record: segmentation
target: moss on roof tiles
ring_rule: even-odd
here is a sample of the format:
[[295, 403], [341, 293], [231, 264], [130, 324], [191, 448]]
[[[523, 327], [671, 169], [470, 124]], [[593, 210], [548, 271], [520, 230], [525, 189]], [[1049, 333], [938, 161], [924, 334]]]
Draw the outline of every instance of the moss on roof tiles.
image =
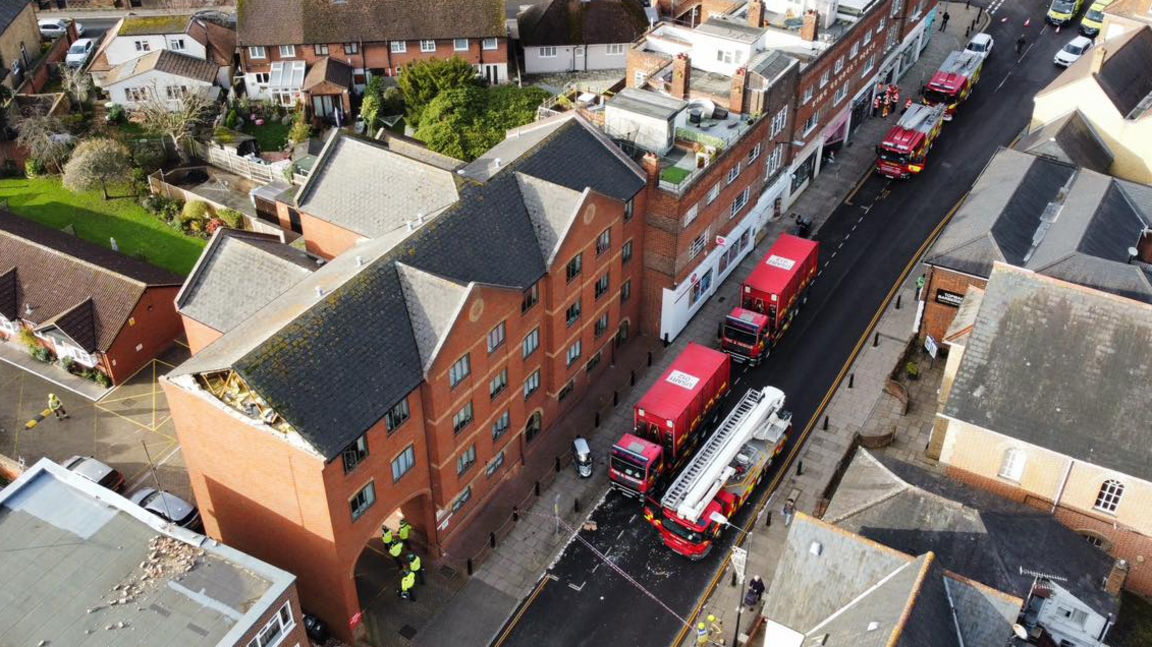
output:
[[161, 34], [184, 33], [191, 18], [189, 15], [179, 15], [175, 16], [143, 16], [126, 18], [118, 34], [120, 36], [127, 36]]

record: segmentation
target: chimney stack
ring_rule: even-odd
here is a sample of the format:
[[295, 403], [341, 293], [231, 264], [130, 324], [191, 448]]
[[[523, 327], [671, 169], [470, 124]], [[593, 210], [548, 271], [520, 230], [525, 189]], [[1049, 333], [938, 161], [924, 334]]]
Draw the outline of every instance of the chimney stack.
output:
[[807, 10], [803, 17], [803, 22], [801, 27], [800, 36], [802, 40], [810, 42], [817, 39], [819, 32], [819, 15], [817, 11], [813, 10]]
[[674, 97], [683, 100], [687, 99], [689, 95], [690, 85], [690, 57], [685, 53], [681, 53], [674, 59], [670, 93]]
[[1101, 70], [1107, 54], [1107, 49], [1103, 47], [1099, 47], [1093, 51], [1092, 56], [1091, 66], [1090, 70], [1092, 74], [1098, 74]]
[[1146, 228], [1141, 232], [1140, 237], [1136, 245], [1136, 252], [1135, 259], [1143, 263], [1152, 264], [1152, 229]]
[[748, 4], [747, 17], [748, 25], [757, 28], [763, 27], [763, 20], [765, 11], [764, 6], [761, 0], [753, 0]]
[[1114, 564], [1106, 579], [1104, 588], [1107, 593], [1114, 596], [1119, 595], [1124, 584], [1129, 571], [1129, 566], [1126, 560], [1118, 559]]
[[654, 189], [658, 186], [661, 171], [659, 158], [656, 154], [649, 152], [644, 155], [641, 161], [641, 165], [646, 173], [648, 184], [650, 189]]
[[744, 114], [744, 104], [745, 92], [747, 85], [747, 71], [745, 67], [740, 67], [735, 72], [731, 78], [730, 94], [729, 101], [729, 111], [738, 114]]

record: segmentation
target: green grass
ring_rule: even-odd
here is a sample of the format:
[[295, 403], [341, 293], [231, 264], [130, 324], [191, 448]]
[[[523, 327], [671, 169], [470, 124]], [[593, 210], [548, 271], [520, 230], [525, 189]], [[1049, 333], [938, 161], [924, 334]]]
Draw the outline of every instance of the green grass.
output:
[[[141, 255], [151, 263], [186, 276], [191, 270], [207, 241], [186, 236], [174, 230], [144, 210], [133, 197], [120, 197], [105, 201], [100, 192], [73, 193], [63, 188], [59, 178], [18, 179], [0, 179], [0, 199], [7, 200], [11, 210], [18, 215], [56, 229], [72, 225], [79, 237], [105, 247], [110, 247], [109, 237], [115, 238], [121, 252], [134, 256]], [[122, 187], [115, 189], [110, 188], [110, 195], [125, 195], [128, 190]]]
[[277, 121], [266, 120], [264, 126], [256, 126], [250, 122], [246, 123], [243, 128], [244, 132], [256, 138], [261, 152], [279, 152], [285, 149], [288, 134], [291, 128], [291, 124], [282, 124]]
[[674, 166], [663, 169], [661, 173], [661, 180], [668, 182], [675, 185], [679, 185], [682, 182], [691, 174], [690, 170]]
[[1120, 614], [1117, 623], [1108, 633], [1108, 643], [1117, 647], [1143, 647], [1152, 644], [1152, 603], [1125, 590], [1122, 594]]

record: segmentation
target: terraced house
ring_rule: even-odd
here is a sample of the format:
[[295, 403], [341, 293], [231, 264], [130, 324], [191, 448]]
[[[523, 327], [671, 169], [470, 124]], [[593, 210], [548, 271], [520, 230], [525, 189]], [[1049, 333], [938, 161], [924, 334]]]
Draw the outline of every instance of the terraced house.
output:
[[238, 7], [238, 41], [241, 51], [241, 64], [248, 96], [290, 105], [302, 102], [317, 116], [331, 119], [335, 109], [350, 110], [348, 99], [350, 89], [362, 90], [369, 76], [399, 76], [404, 66], [422, 59], [460, 57], [475, 65], [478, 74], [494, 84], [508, 81], [508, 44], [503, 3], [492, 0], [267, 0], [240, 0]]
[[[363, 228], [359, 238], [314, 271], [295, 271], [284, 292], [206, 346], [168, 376], [164, 385], [208, 534], [298, 574], [303, 605], [343, 633], [361, 606], [353, 575], [357, 562], [386, 519], [398, 511], [416, 527], [418, 540], [434, 555], [441, 553], [550, 427], [612, 363], [617, 348], [632, 336], [640, 315], [639, 283], [646, 182], [642, 170], [578, 115], [565, 115], [524, 127], [475, 162], [449, 173], [420, 159], [392, 160], [401, 153], [348, 135], [331, 142], [296, 201], [333, 219], [350, 218], [354, 209], [372, 215], [346, 226]], [[401, 184], [413, 200], [391, 202], [386, 194]]]

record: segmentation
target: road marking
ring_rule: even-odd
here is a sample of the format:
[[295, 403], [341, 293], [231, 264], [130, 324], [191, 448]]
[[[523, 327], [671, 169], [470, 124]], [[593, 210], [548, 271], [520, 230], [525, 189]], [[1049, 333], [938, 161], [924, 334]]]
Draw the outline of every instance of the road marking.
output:
[[532, 593], [502, 633], [494, 645], [494, 647], [501, 647], [520, 620], [523, 615], [552, 578], [553, 577], [549, 576], [541, 579]]
[[637, 515], [635, 513], [630, 517], [629, 521], [629, 525], [635, 519]]
[[994, 91], [999, 91], [1001, 88], [1011, 75], [1011, 69], [1006, 75], [999, 85], [998, 85]]
[[551, 573], [546, 574], [546, 577], [549, 578], [554, 581], [559, 581], [559, 577]]
[[[755, 517], [759, 517], [768, 503], [782, 479], [790, 470], [791, 465], [817, 422], [842, 382], [844, 377], [855, 361], [861, 349], [891, 301], [915, 266], [943, 229], [950, 221], [968, 195], [967, 191], [955, 204], [920, 247], [900, 275], [883, 301], [816, 410], [801, 434], [797, 443], [788, 454], [779, 471], [770, 484], [767, 496], [758, 505]], [[730, 549], [692, 612], [686, 616], [690, 618], [699, 616], [704, 604], [712, 594], [720, 579], [726, 570], [731, 558]], [[688, 632], [692, 627], [689, 625], [682, 628], [670, 647], [677, 647], [683, 643]], [[741, 546], [748, 535], [741, 533], [734, 542], [734, 546]]]
[[625, 531], [625, 529], [621, 529], [620, 533], [618, 534], [617, 539], [618, 540], [621, 538]]
[[[134, 489], [145, 481], [150, 474], [150, 470], [147, 465], [134, 474], [128, 489]], [[180, 447], [175, 440], [168, 446], [173, 448], [166, 454], [163, 457], [160, 461], [156, 462], [156, 467], [162, 466], [171, 458], [180, 451]]]
[[734, 386], [739, 384], [739, 383], [742, 378], [737, 378], [734, 383]]
[[849, 194], [844, 200], [843, 203], [853, 207], [853, 203], [852, 201], [856, 194], [862, 187], [872, 174], [872, 169], [868, 168]]

